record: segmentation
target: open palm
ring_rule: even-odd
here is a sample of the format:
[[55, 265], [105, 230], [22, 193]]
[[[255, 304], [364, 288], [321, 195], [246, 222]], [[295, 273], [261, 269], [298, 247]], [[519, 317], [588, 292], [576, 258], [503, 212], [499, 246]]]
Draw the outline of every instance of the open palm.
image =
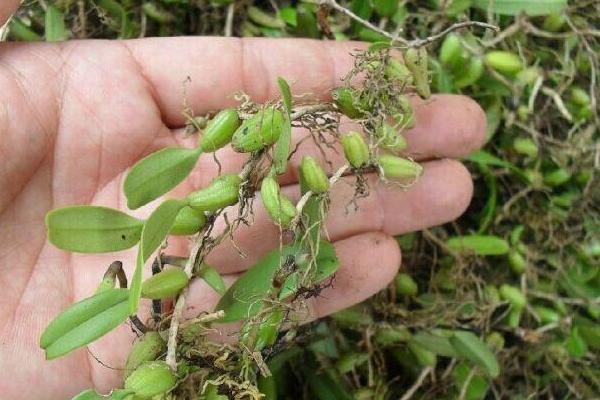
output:
[[[69, 254], [52, 247], [45, 238], [44, 216], [50, 209], [75, 204], [96, 204], [127, 210], [121, 192], [124, 172], [141, 157], [166, 145], [194, 145], [182, 137], [184, 98], [194, 113], [201, 114], [235, 104], [232, 94], [242, 89], [258, 102], [277, 96], [276, 76], [286, 77], [296, 94], [310, 93], [323, 98], [351, 66], [350, 52], [358, 44], [292, 40], [247, 40], [216, 38], [172, 38], [129, 41], [87, 41], [58, 44], [0, 44], [0, 319], [0, 392], [5, 399], [64, 399], [89, 386], [105, 391], [120, 384], [122, 362], [135, 335], [126, 324], [92, 345], [60, 359], [46, 362], [38, 338], [50, 319], [74, 302], [92, 294], [106, 267], [114, 260], [122, 260], [130, 277], [134, 256], [132, 251], [100, 255]], [[346, 214], [345, 206], [353, 189], [348, 185], [338, 184], [332, 193], [332, 210], [326, 226], [343, 264], [333, 286], [312, 302], [309, 319], [322, 316], [367, 298], [390, 283], [400, 264], [400, 252], [392, 236], [446, 222], [460, 215], [469, 203], [473, 187], [468, 172], [461, 164], [448, 158], [459, 157], [477, 148], [482, 142], [485, 120], [480, 108], [468, 98], [456, 96], [434, 96], [430, 103], [416, 102], [418, 126], [407, 135], [411, 154], [424, 161], [425, 173], [414, 187], [405, 192], [373, 182], [371, 196], [359, 203], [360, 210]], [[209, 262], [225, 274], [228, 282], [278, 243], [278, 233], [258, 205], [255, 224], [238, 232], [236, 241], [249, 257], [242, 259], [230, 243], [223, 244], [211, 255]], [[212, 158], [203, 155], [190, 178], [169, 195], [174, 197], [204, 186], [218, 171]], [[218, 297], [201, 282], [193, 283], [186, 313], [191, 316], [214, 305]], [[225, 172], [237, 172], [246, 157], [225, 148], [217, 153]], [[299, 194], [292, 172], [281, 180], [291, 198]], [[186, 241], [175, 242], [171, 252], [185, 254]], [[330, 154], [334, 162], [342, 162], [339, 154]], [[315, 152], [307, 143], [301, 153]], [[94, 357], [116, 369], [107, 368], [96, 361]], [[142, 216], [149, 211], [142, 209], [133, 214]], [[300, 153], [291, 162], [297, 166]]]

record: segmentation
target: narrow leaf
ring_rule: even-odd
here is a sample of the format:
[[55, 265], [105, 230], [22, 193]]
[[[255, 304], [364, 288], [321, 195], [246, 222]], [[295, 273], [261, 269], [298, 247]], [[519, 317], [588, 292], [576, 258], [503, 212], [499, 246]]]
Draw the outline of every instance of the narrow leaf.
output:
[[[312, 274], [311, 272], [312, 278], [311, 284], [315, 285], [322, 282], [333, 275], [339, 269], [339, 261], [336, 255], [334, 246], [327, 242], [321, 241], [319, 248], [319, 252], [317, 256], [316, 270]], [[299, 287], [301, 277], [307, 272], [300, 268], [298, 271], [288, 276], [283, 285], [279, 295], [279, 299], [283, 300], [296, 293]]]
[[132, 392], [128, 390], [113, 390], [110, 394], [106, 395], [101, 395], [96, 392], [92, 389], [88, 389], [78, 394], [71, 400], [122, 400], [129, 396]]
[[412, 337], [412, 340], [427, 350], [438, 355], [448, 357], [457, 357], [458, 355], [455, 349], [448, 338], [443, 336], [439, 336], [431, 333], [425, 332], [420, 332]]
[[135, 314], [137, 311], [141, 294], [142, 273], [144, 264], [160, 246], [168, 235], [171, 228], [179, 211], [187, 205], [187, 201], [170, 199], [165, 201], [154, 210], [144, 225], [141, 236], [141, 241], [136, 260], [136, 267], [132, 279], [130, 290], [131, 291], [129, 304], [131, 315]]
[[514, 168], [514, 165], [484, 150], [480, 150], [470, 154], [470, 155], [465, 158], [466, 160], [486, 165], [488, 165], [507, 168], [510, 169]]
[[372, 52], [383, 51], [381, 50], [386, 50], [392, 47], [391, 41], [379, 41], [373, 43], [368, 47], [368, 51]]
[[132, 247], [139, 241], [142, 229], [143, 222], [120, 211], [108, 208], [95, 206], [74, 206], [57, 209], [48, 213], [46, 217], [46, 223], [49, 241], [58, 248], [65, 250], [84, 253], [97, 253], [117, 251]]
[[474, 0], [474, 6], [486, 10], [490, 9], [495, 13], [503, 15], [517, 15], [521, 12], [524, 12], [530, 16], [539, 16], [562, 12], [567, 7], [567, 0]]
[[513, 173], [518, 177], [528, 183], [529, 179], [525, 171], [517, 167], [513, 164], [498, 157], [484, 150], [480, 150], [471, 154], [465, 158], [466, 160], [477, 163], [481, 165], [495, 166], [509, 169]]
[[42, 39], [40, 35], [39, 35], [27, 25], [19, 18], [15, 16], [10, 20], [9, 27], [9, 33], [11, 38], [16, 39], [22, 41], [38, 41]]
[[117, 25], [115, 28], [119, 33], [119, 39], [125, 39], [134, 37], [136, 33], [134, 25], [128, 17], [127, 12], [123, 6], [116, 0], [97, 0], [96, 3], [97, 7], [107, 12]]
[[168, 235], [178, 213], [181, 209], [187, 205], [187, 201], [183, 200], [169, 199], [160, 204], [152, 213], [144, 225], [141, 236], [141, 246], [144, 262], [147, 261], [152, 254], [162, 243]]
[[198, 275], [201, 278], [213, 289], [220, 295], [224, 295], [227, 289], [224, 281], [220, 274], [214, 268], [207, 265], [203, 265]]
[[584, 356], [587, 352], [588, 348], [586, 343], [579, 333], [578, 328], [574, 327], [571, 331], [570, 335], [566, 341], [566, 348], [570, 355], [575, 358], [580, 358]]
[[200, 150], [195, 149], [175, 148], [165, 148], [146, 157], [135, 164], [127, 175], [124, 185], [124, 191], [127, 198], [128, 207], [131, 209], [136, 209], [148, 203], [171, 190], [185, 179], [193, 169], [201, 153]]
[[51, 359], [61, 356], [71, 351], [86, 345], [107, 333], [124, 321], [128, 316], [128, 307], [127, 303], [128, 289], [110, 289], [76, 303], [56, 317], [48, 326], [42, 335], [40, 341], [40, 345], [46, 352], [46, 358]]
[[[260, 260], [240, 277], [227, 291], [223, 296], [215, 309], [225, 311], [225, 316], [220, 322], [233, 322], [245, 319], [257, 313], [263, 304], [261, 300], [268, 294], [272, 287], [272, 281], [276, 272], [285, 261], [290, 257], [294, 257], [298, 258], [302, 253], [298, 245], [287, 245], [282, 248], [271, 252]], [[316, 258], [317, 269], [332, 270], [331, 266], [323, 267], [323, 264], [332, 263], [339, 264], [331, 243], [323, 241], [320, 244], [320, 250]]]
[[481, 256], [501, 255], [509, 253], [509, 245], [507, 241], [500, 237], [488, 235], [470, 235], [468, 236], [464, 236], [452, 237], [447, 240], [446, 245], [451, 249], [460, 252], [471, 252]]
[[485, 164], [479, 164], [479, 168], [481, 172], [488, 191], [485, 205], [479, 216], [479, 225], [478, 233], [484, 233], [488, 229], [492, 222], [496, 210], [498, 193], [496, 177]]
[[67, 39], [67, 31], [65, 27], [64, 16], [60, 9], [53, 5], [49, 5], [46, 10], [45, 17], [45, 39], [49, 42], [62, 41]]
[[453, 335], [449, 338], [450, 342], [458, 354], [460, 356], [464, 357], [485, 370], [491, 377], [497, 377], [500, 372], [500, 368], [493, 352], [489, 349], [487, 345], [471, 332], [467, 331], [454, 331]]
[[287, 81], [283, 78], [279, 77], [278, 79], [278, 83], [284, 104], [285, 104], [288, 114], [292, 114], [292, 104], [293, 106], [291, 90]]
[[136, 258], [136, 266], [133, 275], [131, 279], [129, 301], [129, 314], [132, 315], [136, 314], [139, 306], [139, 302], [141, 297], [142, 277], [144, 262], [141, 250], [138, 250]]
[[274, 155], [274, 160], [275, 172], [280, 175], [286, 172], [288, 160], [291, 150], [291, 146], [292, 134], [290, 118], [289, 114], [284, 117], [285, 119], [284, 124], [282, 128], [280, 136], [275, 146]]
[[354, 398], [348, 391], [334, 368], [320, 370], [318, 367], [310, 368], [317, 363], [312, 362], [308, 365], [304, 365], [303, 370], [307, 380], [307, 383], [315, 399], [322, 400], [351, 400]]

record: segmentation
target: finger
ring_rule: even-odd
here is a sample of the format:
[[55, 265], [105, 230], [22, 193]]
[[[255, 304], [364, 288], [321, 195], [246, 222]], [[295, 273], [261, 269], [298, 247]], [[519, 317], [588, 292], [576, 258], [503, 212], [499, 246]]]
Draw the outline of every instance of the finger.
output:
[[[334, 243], [336, 253], [340, 261], [340, 267], [330, 288], [324, 289], [318, 297], [311, 299], [308, 303], [308, 308], [302, 315], [304, 322], [321, 317], [363, 301], [384, 288], [392, 281], [398, 270], [401, 260], [400, 250], [394, 238], [381, 232], [368, 232], [338, 241]], [[191, 319], [204, 311], [212, 311], [221, 297], [200, 280], [196, 280], [190, 286], [184, 316]], [[225, 276], [228, 283], [232, 284], [239, 274]]]
[[247, 38], [182, 37], [178, 38], [152, 38], [125, 42], [152, 88], [166, 124], [173, 127], [182, 126], [185, 121], [181, 111], [185, 93], [186, 102], [197, 115], [236, 104], [233, 94], [241, 90], [250, 95], [253, 101], [263, 102], [278, 95], [277, 77], [284, 77], [291, 85], [293, 92], [297, 94], [308, 93], [320, 98], [327, 97], [329, 92], [352, 67], [353, 60], [349, 52], [363, 45], [355, 42], [328, 42], [304, 39], [286, 39], [276, 40]]
[[465, 156], [478, 149], [483, 145], [485, 140], [486, 118], [484, 111], [476, 102], [469, 97], [458, 95], [439, 94], [426, 101], [417, 98], [413, 99], [416, 123], [415, 127], [403, 132], [408, 144], [408, 153], [418, 159], [439, 158], [447, 157], [456, 158]]
[[[424, 173], [414, 185], [406, 190], [379, 182], [376, 176], [371, 175], [369, 196], [358, 200], [358, 210], [349, 204], [354, 194], [353, 178], [349, 177], [337, 183], [331, 190], [331, 203], [326, 225], [328, 236], [333, 241], [371, 231], [382, 231], [388, 234], [396, 235], [437, 225], [450, 221], [462, 214], [470, 202], [473, 188], [470, 174], [463, 165], [456, 161], [444, 159], [424, 163]], [[280, 239], [280, 229], [275, 226], [260, 202], [256, 201], [254, 205], [254, 219], [249, 226], [241, 226], [234, 235], [235, 247], [229, 239], [215, 248], [207, 258], [207, 262], [226, 274], [247, 269], [266, 253], [276, 247]], [[299, 198], [299, 185], [291, 185], [284, 188], [284, 193], [294, 200]], [[247, 257], [241, 259], [237, 249], [241, 250]], [[233, 210], [231, 215], [236, 215], [237, 210]], [[222, 230], [222, 220], [218, 224]]]

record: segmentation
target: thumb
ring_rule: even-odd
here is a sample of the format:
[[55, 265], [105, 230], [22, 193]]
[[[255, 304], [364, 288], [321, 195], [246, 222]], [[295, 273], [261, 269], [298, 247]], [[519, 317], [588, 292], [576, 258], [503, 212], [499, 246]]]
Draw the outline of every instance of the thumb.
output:
[[9, 18], [18, 8], [20, 4], [21, 0], [4, 0], [0, 2], [0, 26], [4, 25]]

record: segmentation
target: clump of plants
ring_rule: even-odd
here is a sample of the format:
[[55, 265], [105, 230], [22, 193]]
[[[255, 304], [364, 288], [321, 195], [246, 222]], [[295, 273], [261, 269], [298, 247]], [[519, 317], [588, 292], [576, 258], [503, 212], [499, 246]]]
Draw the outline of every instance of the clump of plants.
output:
[[[451, 224], [398, 238], [403, 251], [403, 271], [389, 288], [367, 302], [310, 325], [290, 330], [294, 345], [284, 347], [285, 339], [259, 353], [273, 376], [265, 378], [253, 370], [260, 391], [268, 398], [297, 398], [301, 388], [304, 398], [337, 399], [440, 398], [444, 399], [523, 398], [593, 398], [600, 390], [599, 267], [600, 220], [598, 175], [599, 117], [598, 112], [600, 35], [599, 2], [584, 0], [509, 0], [391, 1], [379, 0], [272, 2], [253, 1], [235, 2], [142, 1], [100, 0], [93, 3], [66, 1], [49, 2], [47, 7], [32, 3], [11, 20], [9, 38], [27, 40], [103, 37], [107, 38], [210, 33], [237, 36], [333, 38], [337, 40], [356, 39], [376, 43], [401, 37], [428, 37], [441, 32], [446, 25], [469, 20], [491, 23], [501, 28], [497, 35], [457, 31], [428, 47], [432, 92], [461, 93], [473, 97], [485, 108], [488, 119], [486, 148], [466, 158], [475, 180], [474, 201], [463, 217]], [[372, 75], [367, 93], [385, 93], [386, 84], [379, 81], [385, 70], [371, 70], [381, 56], [370, 54], [356, 62]], [[168, 329], [168, 319], [144, 322], [154, 331], [146, 334], [160, 361], [165, 359], [167, 345], [156, 329]], [[225, 346], [203, 341], [203, 356], [217, 360], [224, 354], [239, 354]], [[365, 120], [365, 140], [372, 156], [373, 129], [378, 128], [376, 113]], [[176, 349], [183, 351], [186, 322], [182, 323]], [[163, 254], [155, 266], [182, 263]], [[215, 384], [234, 386], [244, 380], [225, 378]], [[368, 192], [358, 181], [356, 198]], [[239, 370], [222, 368], [218, 373], [236, 375]], [[322, 119], [336, 114], [312, 110]], [[204, 333], [205, 322], [195, 321], [197, 330]], [[217, 275], [203, 265], [208, 280]], [[205, 315], [207, 325], [220, 314]], [[217, 396], [211, 383], [205, 395]], [[114, 391], [113, 396], [130, 396], [126, 391]], [[192, 343], [189, 355], [194, 355], [199, 343]], [[335, 172], [321, 166], [331, 180]], [[377, 149], [379, 164], [386, 152]], [[215, 290], [225, 290], [214, 279]]]
[[[58, 315], [45, 330], [39, 342], [49, 360], [60, 357], [99, 338], [129, 319], [140, 334], [129, 355], [124, 372], [124, 388], [113, 391], [110, 398], [218, 398], [258, 399], [262, 396], [256, 380], [271, 377], [269, 360], [293, 342], [302, 321], [298, 315], [307, 299], [318, 295], [330, 282], [340, 264], [333, 247], [324, 234], [323, 223], [328, 213], [330, 188], [346, 175], [355, 175], [355, 195], [347, 205], [360, 208], [360, 198], [368, 195], [367, 172], [376, 172], [382, 181], [406, 190], [420, 177], [422, 166], [402, 154], [407, 147], [402, 132], [415, 124], [415, 117], [407, 95], [414, 92], [426, 99], [430, 96], [427, 53], [424, 47], [412, 47], [403, 51], [404, 64], [391, 56], [392, 45], [381, 42], [355, 54], [356, 65], [331, 94], [332, 102], [295, 101], [285, 80], [280, 78], [281, 99], [259, 105], [240, 92], [240, 105], [189, 121], [200, 132], [196, 148], [164, 148], [138, 161], [127, 174], [123, 188], [129, 209], [135, 210], [165, 196], [191, 173], [200, 157], [214, 157], [214, 152], [226, 146], [249, 156], [238, 174], [220, 174], [206, 187], [181, 198], [162, 199], [147, 219], [141, 220], [118, 210], [95, 206], [73, 206], [52, 210], [45, 218], [50, 242], [63, 250], [86, 253], [114, 252], [137, 246], [137, 258], [112, 262], [95, 292]], [[250, 268], [228, 290], [218, 272], [204, 261], [219, 243], [233, 240], [233, 234], [239, 226], [253, 224], [256, 192], [274, 224], [280, 228], [280, 245]], [[303, 159], [298, 172], [303, 193], [296, 203], [281, 192], [277, 178], [288, 170], [288, 160], [303, 142], [292, 146], [292, 126], [307, 128], [307, 138], [320, 147], [341, 144], [347, 163], [334, 171], [309, 155]], [[200, 314], [191, 320], [182, 320], [188, 285], [193, 278], [202, 279], [222, 297], [213, 312]], [[227, 345], [212, 342], [208, 335], [216, 324], [239, 323], [238, 343]], [[191, 237], [190, 254], [185, 258], [168, 254], [168, 239], [172, 235]], [[340, 131], [340, 118], [349, 118], [360, 125], [363, 133]], [[153, 302], [151, 317], [137, 316], [141, 301]], [[136, 263], [133, 275], [126, 277], [121, 263]], [[153, 276], [143, 281], [142, 273], [151, 263]], [[94, 391], [86, 391], [75, 398], [94, 398]], [[359, 73], [365, 76], [360, 85], [350, 84]], [[216, 227], [217, 218], [225, 222], [223, 230]]]

